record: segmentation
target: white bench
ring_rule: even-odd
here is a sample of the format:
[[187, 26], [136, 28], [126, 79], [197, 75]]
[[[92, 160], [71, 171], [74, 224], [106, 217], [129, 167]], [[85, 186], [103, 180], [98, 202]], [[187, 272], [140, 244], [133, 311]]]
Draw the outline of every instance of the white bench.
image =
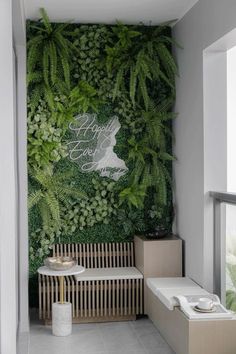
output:
[[147, 281], [148, 292], [147, 290], [147, 311], [148, 315], [165, 339], [177, 354], [236, 354], [236, 316], [231, 319], [215, 319], [191, 320], [182, 312], [172, 295], [205, 295], [210, 294], [191, 280], [187, 278], [149, 278]]
[[[53, 248], [52, 256], [71, 256], [76, 258], [78, 264], [84, 266], [86, 271], [77, 276], [66, 276], [64, 286], [65, 292], [64, 296], [65, 300], [72, 303], [72, 318], [74, 323], [87, 322], [134, 320], [138, 314], [143, 314], [143, 274], [135, 267], [134, 248], [132, 242], [124, 242], [120, 243], [77, 244], [56, 244]], [[51, 323], [51, 316], [52, 304], [58, 301], [59, 297], [59, 289], [58, 278], [39, 275], [39, 316], [47, 323]]]

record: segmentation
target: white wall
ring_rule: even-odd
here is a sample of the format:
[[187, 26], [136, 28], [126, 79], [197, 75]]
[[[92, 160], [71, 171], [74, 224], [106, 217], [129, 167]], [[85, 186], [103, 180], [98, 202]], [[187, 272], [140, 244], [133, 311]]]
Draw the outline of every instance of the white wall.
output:
[[23, 0], [12, 0], [13, 4], [13, 38], [16, 57], [16, 88], [17, 98], [16, 102], [17, 108], [17, 114], [16, 118], [17, 126], [17, 137], [16, 141], [17, 145], [17, 169], [18, 179], [17, 183], [18, 191], [18, 206], [17, 210], [18, 222], [18, 257], [17, 261], [18, 279], [18, 322], [17, 345], [17, 354], [26, 354], [28, 351], [29, 329], [28, 289], [28, 220], [27, 197], [27, 190], [28, 186], [27, 175], [27, 118], [26, 95], [26, 27], [24, 9], [24, 4]]
[[[176, 187], [177, 219], [177, 230], [179, 234], [185, 241], [186, 259], [186, 274], [210, 290], [212, 289], [212, 232], [209, 228], [212, 221], [207, 216], [209, 209], [208, 191], [217, 188], [226, 189], [224, 174], [225, 165], [220, 169], [221, 161], [219, 157], [217, 164], [216, 154], [213, 154], [213, 164], [210, 158], [212, 147], [210, 140], [212, 136], [212, 144], [216, 143], [213, 135], [224, 136], [225, 130], [219, 131], [221, 125], [217, 119], [220, 115], [216, 115], [216, 124], [212, 121], [204, 121], [204, 110], [205, 108], [205, 120], [207, 116], [203, 96], [204, 78], [203, 51], [213, 43], [236, 27], [236, 0], [200, 0], [174, 28], [174, 37], [185, 49], [176, 51], [180, 74], [177, 84], [177, 90], [176, 111], [180, 113], [174, 125], [176, 139], [175, 152], [178, 160], [174, 167], [174, 175]], [[219, 93], [215, 92], [215, 102], [219, 102]], [[220, 146], [224, 146], [223, 142], [219, 141]], [[219, 149], [221, 156], [225, 154]], [[222, 85], [226, 85], [223, 79]]]
[[0, 350], [1, 354], [15, 354], [16, 350], [17, 310], [17, 299], [16, 295], [17, 289], [16, 258], [15, 259], [17, 239], [17, 215], [16, 208], [17, 196], [16, 179], [17, 175], [16, 170], [16, 143], [14, 107], [14, 87], [13, 62], [14, 58], [13, 53], [12, 28], [12, 4], [10, 0], [1, 0], [0, 5], [0, 44], [1, 48], [0, 61], [0, 105], [1, 109], [0, 124], [0, 201], [0, 284]]
[[18, 180], [19, 196], [18, 221], [19, 219], [18, 228], [19, 235], [18, 252], [19, 290], [19, 332], [29, 332], [28, 285], [28, 215], [27, 200], [28, 186], [27, 163], [27, 128], [26, 85], [26, 49], [25, 45], [16, 45], [17, 71], [16, 69], [17, 79], [17, 140]]
[[28, 332], [28, 276], [27, 272], [28, 258], [27, 209], [26, 136], [26, 81], [25, 24], [21, 0], [0, 0], [0, 45], [1, 49], [0, 60], [0, 105], [1, 109], [0, 124], [0, 220], [1, 227], [0, 232], [0, 354], [27, 353], [27, 337], [20, 351], [17, 341], [18, 337], [22, 343], [19, 333]]
[[227, 89], [228, 93], [227, 102], [227, 120], [228, 118], [227, 127], [227, 134], [228, 138], [227, 143], [227, 152], [228, 150], [227, 159], [228, 172], [227, 177], [227, 191], [236, 193], [236, 135], [235, 137], [236, 131], [236, 47], [234, 47], [227, 52]]
[[213, 253], [214, 245], [213, 240], [214, 224], [213, 201], [209, 194], [209, 191], [226, 191], [227, 187], [227, 51], [215, 51], [208, 47], [203, 54], [203, 120], [204, 142], [204, 223], [203, 258], [203, 264], [204, 284], [209, 290], [213, 290]]

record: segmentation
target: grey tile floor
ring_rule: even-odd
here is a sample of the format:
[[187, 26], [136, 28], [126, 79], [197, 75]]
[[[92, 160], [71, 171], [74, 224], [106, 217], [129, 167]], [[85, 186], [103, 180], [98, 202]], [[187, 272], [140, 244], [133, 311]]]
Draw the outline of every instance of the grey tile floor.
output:
[[161, 336], [150, 320], [145, 317], [136, 321], [126, 322], [101, 323], [95, 324], [83, 324], [73, 325], [73, 331], [71, 336], [65, 337], [56, 337], [51, 334], [51, 327], [40, 324], [34, 321], [31, 325], [30, 336], [30, 354], [175, 354]]

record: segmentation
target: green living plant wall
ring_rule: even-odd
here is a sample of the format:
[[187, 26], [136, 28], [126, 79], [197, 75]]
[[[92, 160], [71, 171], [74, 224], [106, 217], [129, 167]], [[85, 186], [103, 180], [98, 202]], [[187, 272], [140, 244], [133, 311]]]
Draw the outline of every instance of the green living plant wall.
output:
[[[51, 23], [44, 9], [40, 9], [41, 20], [27, 23], [28, 53], [27, 65], [28, 75], [28, 155], [29, 177], [29, 211], [30, 281], [35, 282], [36, 271], [50, 251], [51, 245], [56, 242], [105, 242], [129, 240], [136, 233], [141, 233], [159, 227], [171, 230], [173, 213], [171, 185], [172, 147], [172, 120], [176, 115], [171, 111], [175, 98], [175, 80], [177, 69], [172, 53], [173, 42], [169, 24], [158, 26], [128, 26], [118, 22], [116, 25], [90, 25]], [[109, 124], [110, 117], [118, 117], [120, 127], [116, 132], [116, 142], [113, 147], [114, 152], [125, 168], [119, 178], [111, 178], [113, 171], [103, 176], [94, 169], [86, 173], [81, 171], [79, 164], [71, 160], [68, 142], [74, 139], [73, 130], [74, 119], [78, 116], [95, 118], [98, 126], [103, 127]], [[31, 291], [35, 290], [35, 286], [31, 286]]]

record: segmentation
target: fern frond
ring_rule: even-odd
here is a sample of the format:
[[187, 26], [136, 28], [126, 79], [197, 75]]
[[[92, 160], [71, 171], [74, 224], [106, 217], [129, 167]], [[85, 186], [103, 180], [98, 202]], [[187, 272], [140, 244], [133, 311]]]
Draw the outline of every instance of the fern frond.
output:
[[40, 99], [43, 95], [44, 94], [44, 90], [42, 85], [36, 85], [32, 91], [30, 95], [30, 104], [31, 114], [33, 114], [34, 113]]
[[172, 78], [171, 80], [162, 72], [164, 71], [160, 71], [160, 78], [169, 85], [170, 89], [171, 87], [174, 93], [175, 91], [175, 83]]
[[118, 95], [118, 93], [120, 89], [123, 78], [125, 67], [123, 66], [121, 66], [117, 73], [115, 85], [113, 93], [113, 102]]
[[69, 23], [62, 23], [58, 25], [54, 31], [54, 33], [58, 33], [58, 32], [60, 33], [72, 35], [72, 33], [65, 33], [64, 31], [69, 25]]
[[170, 95], [170, 96], [158, 103], [156, 107], [156, 110], [160, 112], [165, 112], [169, 111], [172, 107], [174, 103], [175, 97], [172, 95]]
[[134, 107], [135, 105], [135, 96], [136, 92], [137, 78], [137, 72], [135, 67], [133, 65], [130, 69], [130, 97]]
[[35, 169], [31, 170], [31, 175], [41, 186], [46, 187], [49, 183], [51, 177], [50, 173], [52, 172], [39, 169]]
[[159, 43], [157, 46], [157, 52], [160, 59], [163, 67], [165, 70], [167, 74], [172, 83], [173, 81], [174, 80], [176, 75], [178, 75], [178, 71], [177, 66], [173, 58], [173, 57], [167, 48], [163, 43]]
[[60, 223], [60, 210], [59, 203], [54, 194], [50, 191], [49, 190], [46, 194], [45, 192], [45, 201], [47, 204], [49, 208], [53, 219], [56, 224], [59, 225]]
[[139, 79], [139, 88], [142, 95], [142, 96], [146, 110], [148, 110], [149, 104], [149, 97], [147, 89], [146, 82], [142, 74]]
[[80, 190], [75, 188], [62, 186], [60, 190], [60, 192], [66, 196], [68, 196], [80, 199], [87, 198], [86, 192], [85, 194], [82, 190], [81, 192]]
[[42, 198], [43, 196], [41, 190], [37, 190], [37, 191], [32, 192], [29, 197], [28, 200], [28, 208], [30, 209], [34, 206], [39, 203], [39, 202]]
[[180, 49], [183, 49], [183, 45], [182, 47], [173, 37], [169, 37], [164, 35], [162, 35], [160, 39], [160, 42], [168, 43], [177, 47]]
[[145, 168], [145, 163], [142, 162], [144, 161], [138, 160], [136, 162], [133, 170], [130, 177], [132, 182], [132, 184], [139, 184], [144, 170]]
[[48, 78], [49, 76], [49, 54], [48, 47], [47, 45], [44, 49], [43, 54], [43, 77], [45, 82], [48, 87], [49, 84]]
[[64, 77], [65, 79], [65, 83], [66, 83], [69, 89], [70, 85], [70, 68], [68, 60], [63, 56], [61, 58], [61, 62], [63, 70]]
[[170, 186], [173, 186], [173, 182], [172, 177], [170, 174], [170, 173], [164, 164], [162, 164], [162, 170], [164, 175], [167, 182]]
[[39, 10], [42, 18], [42, 23], [44, 24], [45, 28], [46, 29], [48, 33], [52, 32], [52, 26], [50, 22], [49, 18], [44, 8], [40, 8]]
[[48, 105], [51, 110], [52, 111], [53, 111], [55, 107], [54, 96], [50, 86], [47, 85], [43, 85], [43, 91], [44, 97]]
[[34, 72], [30, 72], [27, 76], [27, 84], [29, 85], [31, 83], [40, 83], [42, 80], [42, 73], [40, 72], [36, 72], [36, 71]]
[[30, 52], [31, 47], [35, 46], [35, 45], [39, 46], [37, 45], [41, 45], [43, 40], [44, 40], [44, 36], [41, 34], [37, 35], [37, 36], [30, 39], [27, 43], [27, 47]]
[[49, 52], [50, 64], [50, 68], [51, 80], [53, 84], [55, 84], [57, 79], [57, 58], [56, 47], [54, 42], [50, 42], [49, 45]]
[[48, 205], [45, 201], [46, 200], [41, 200], [41, 201], [38, 206], [39, 208], [40, 214], [42, 221], [43, 227], [46, 227], [44, 228], [49, 229], [52, 223], [52, 220], [51, 213], [50, 209]]
[[[149, 65], [148, 64], [148, 58], [145, 57], [147, 56], [143, 56], [143, 57], [140, 63], [140, 67], [144, 77], [145, 77], [146, 80], [147, 78], [152, 81], [152, 77]], [[155, 63], [151, 63], [152, 65]]]
[[142, 175], [141, 184], [145, 187], [145, 191], [150, 187], [152, 183], [151, 176], [150, 165], [148, 164], [146, 164]]
[[34, 72], [36, 66], [39, 59], [38, 55], [39, 45], [40, 47], [40, 42], [37, 43], [31, 46], [28, 52], [27, 61], [27, 70], [29, 73], [33, 73], [33, 70]]

